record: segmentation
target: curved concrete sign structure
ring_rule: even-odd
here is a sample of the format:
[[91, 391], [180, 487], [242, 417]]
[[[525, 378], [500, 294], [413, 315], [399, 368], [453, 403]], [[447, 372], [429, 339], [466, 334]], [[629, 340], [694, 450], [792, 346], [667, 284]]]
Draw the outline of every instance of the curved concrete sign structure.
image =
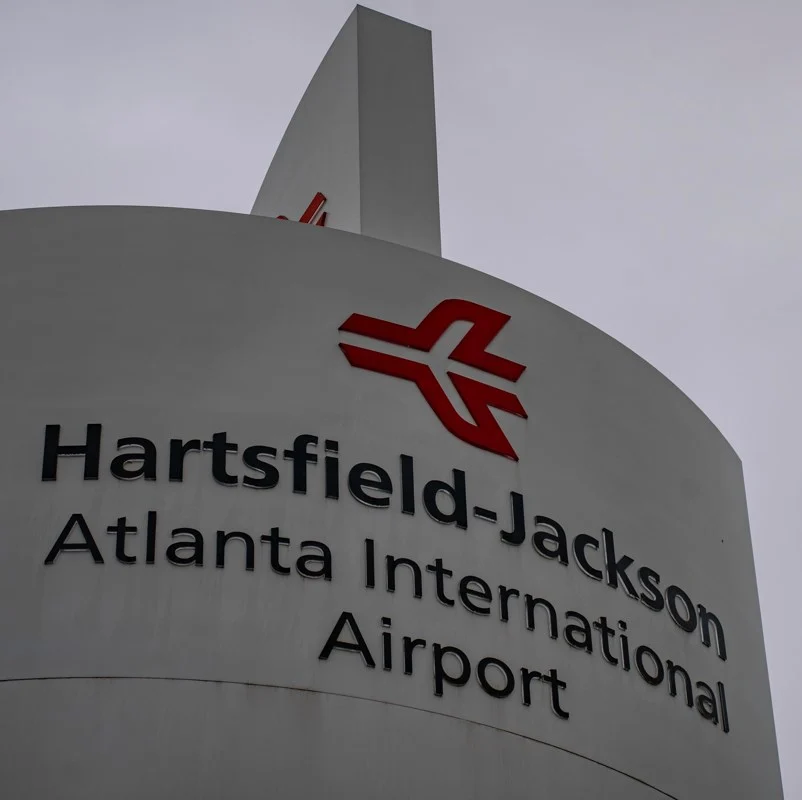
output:
[[[632, 800], [782, 797], [740, 460], [717, 430], [681, 392], [634, 353], [576, 317], [505, 282], [439, 257], [439, 237], [391, 209], [384, 219], [393, 242], [331, 227], [373, 226], [354, 196], [380, 191], [357, 183], [339, 205], [335, 179], [269, 210], [313, 224], [203, 211], [112, 207], [18, 211], [1, 213], [0, 480], [0, 709], [0, 775], [9, 797], [359, 797], [613, 797]], [[359, 8], [349, 26], [381, 24], [419, 36], [418, 30]]]

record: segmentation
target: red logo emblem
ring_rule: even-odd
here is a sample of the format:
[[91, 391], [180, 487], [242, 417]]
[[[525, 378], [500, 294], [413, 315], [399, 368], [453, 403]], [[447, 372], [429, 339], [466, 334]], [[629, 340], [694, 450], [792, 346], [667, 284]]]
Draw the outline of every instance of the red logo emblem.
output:
[[[327, 212], [320, 213], [327, 197], [318, 191], [298, 221], [304, 224], [310, 224], [318, 226], [325, 226], [327, 216]], [[284, 215], [279, 215], [276, 219], [285, 220], [289, 219]]]
[[[420, 362], [341, 342], [341, 349], [352, 366], [400, 378], [414, 382], [438, 418], [451, 433], [474, 446], [517, 460], [517, 455], [489, 407], [495, 408], [526, 419], [526, 411], [515, 394], [448, 370], [448, 375], [473, 420], [464, 419], [454, 407], [430, 367]], [[429, 353], [453, 322], [469, 321], [473, 325], [448, 357], [452, 360], [476, 368], [497, 377], [515, 383], [527, 367], [487, 352], [486, 348], [510, 319], [508, 315], [475, 303], [458, 299], [450, 299], [439, 303], [415, 328], [359, 314], [352, 314], [340, 327], [341, 331], [366, 336], [384, 342], [408, 347]]]

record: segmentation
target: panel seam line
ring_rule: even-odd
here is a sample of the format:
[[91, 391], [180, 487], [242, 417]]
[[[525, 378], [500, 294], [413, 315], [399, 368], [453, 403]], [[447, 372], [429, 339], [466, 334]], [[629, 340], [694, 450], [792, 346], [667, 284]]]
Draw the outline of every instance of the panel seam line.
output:
[[434, 715], [467, 723], [504, 733], [554, 749], [582, 759], [628, 778], [645, 786], [672, 800], [680, 799], [664, 791], [644, 780], [622, 770], [570, 749], [538, 738], [497, 726], [457, 716], [445, 712], [422, 708], [402, 703], [339, 692], [268, 683], [200, 678], [111, 675], [105, 676], [89, 675], [87, 676], [52, 676], [21, 678], [0, 678], [0, 684], [23, 682], [72, 680], [125, 680], [162, 681], [232, 685], [260, 688], [271, 688], [312, 694], [329, 695], [342, 698], [386, 705]]

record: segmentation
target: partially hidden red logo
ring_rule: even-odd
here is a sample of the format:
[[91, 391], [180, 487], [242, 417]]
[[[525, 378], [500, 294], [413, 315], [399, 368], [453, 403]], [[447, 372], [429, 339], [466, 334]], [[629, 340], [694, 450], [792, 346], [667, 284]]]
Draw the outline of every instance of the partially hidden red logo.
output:
[[[452, 434], [472, 445], [518, 461], [518, 456], [490, 409], [494, 408], [526, 419], [527, 414], [516, 394], [451, 371], [447, 375], [472, 418], [467, 420], [456, 410], [431, 368], [421, 362], [346, 343], [339, 344], [351, 366], [411, 381], [416, 385], [440, 421]], [[338, 330], [372, 338], [379, 341], [408, 347], [423, 352], [430, 352], [452, 323], [463, 321], [471, 323], [471, 327], [451, 353], [448, 359], [477, 369], [515, 384], [526, 369], [524, 365], [487, 352], [486, 348], [510, 319], [509, 315], [466, 300], [450, 299], [440, 302], [415, 328], [360, 314], [352, 314]]]
[[[321, 192], [317, 192], [312, 200], [303, 213], [298, 221], [304, 224], [309, 224], [317, 226], [326, 227], [327, 212], [321, 210], [327, 199]], [[280, 215], [276, 218], [283, 221], [289, 218], [285, 215]]]

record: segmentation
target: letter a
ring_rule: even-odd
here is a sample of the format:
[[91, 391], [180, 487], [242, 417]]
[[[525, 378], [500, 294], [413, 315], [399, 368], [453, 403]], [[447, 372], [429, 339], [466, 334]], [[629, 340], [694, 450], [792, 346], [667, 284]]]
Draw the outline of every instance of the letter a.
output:
[[[45, 565], [52, 564], [60, 552], [65, 551], [90, 552], [95, 562], [103, 565], [104, 561], [95, 541], [82, 514], [73, 514], [70, 518], [45, 559]], [[79, 528], [83, 536], [84, 542], [65, 543], [75, 525]]]
[[[371, 668], [375, 668], [375, 662], [372, 656], [352, 613], [343, 611], [340, 616], [325, 644], [319, 656], [320, 660], [327, 660], [333, 649], [337, 649], [360, 652], [366, 665]], [[339, 637], [347, 623], [355, 643], [347, 641], [341, 641]]]

